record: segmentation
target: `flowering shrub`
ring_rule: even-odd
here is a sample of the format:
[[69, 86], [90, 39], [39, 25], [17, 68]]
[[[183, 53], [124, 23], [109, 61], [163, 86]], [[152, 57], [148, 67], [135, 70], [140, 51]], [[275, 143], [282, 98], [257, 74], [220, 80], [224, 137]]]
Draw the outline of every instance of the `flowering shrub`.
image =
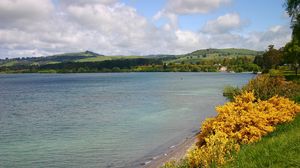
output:
[[229, 139], [227, 134], [222, 132], [217, 132], [214, 134], [210, 135], [207, 137], [205, 139], [206, 144], [202, 146], [194, 148], [187, 153], [187, 160], [189, 164], [189, 167], [208, 167], [214, 165], [219, 165], [223, 164], [227, 161], [232, 159], [231, 153], [239, 150], [239, 146], [234, 140], [230, 139]]
[[199, 141], [196, 147], [188, 152], [187, 159], [190, 167], [209, 167], [213, 165], [221, 165], [232, 158], [231, 153], [239, 150], [239, 145], [251, 143], [261, 140], [261, 137], [274, 130], [276, 125], [282, 123], [287, 122], [292, 120], [300, 110], [300, 106], [286, 98], [275, 96], [267, 100], [257, 100], [254, 95], [254, 92], [244, 92], [243, 94], [236, 96], [233, 102], [229, 102], [222, 106], [217, 107], [216, 110], [218, 114], [216, 117], [208, 119], [204, 122], [201, 128], [201, 132], [198, 137]]

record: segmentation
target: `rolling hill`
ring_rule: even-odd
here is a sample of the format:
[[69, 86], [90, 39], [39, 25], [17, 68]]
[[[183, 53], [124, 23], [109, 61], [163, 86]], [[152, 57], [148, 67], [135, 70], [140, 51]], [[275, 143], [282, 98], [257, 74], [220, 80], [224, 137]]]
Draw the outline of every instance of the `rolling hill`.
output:
[[179, 63], [183, 62], [190, 63], [195, 63], [201, 60], [206, 59], [215, 59], [235, 57], [241, 57], [241, 56], [254, 58], [255, 55], [260, 55], [264, 52], [260, 51], [257, 51], [245, 49], [240, 49], [230, 48], [228, 49], [204, 49], [181, 55], [162, 55], [164, 54], [159, 55], [137, 56], [106, 56], [96, 53], [89, 51], [73, 53], [67, 53], [42, 57], [13, 58], [11, 59], [0, 59], [0, 67], [23, 66], [39, 66], [51, 64], [55, 64], [69, 62], [82, 62], [80, 63], [89, 62], [99, 62], [109, 60], [129, 59], [144, 58], [159, 59], [167, 63]]
[[64, 62], [70, 62], [82, 59], [89, 58], [100, 57], [104, 57], [104, 55], [102, 55], [89, 51], [84, 51], [86, 52], [70, 53], [66, 53], [62, 54], [54, 55], [43, 57], [36, 57], [18, 58], [14, 58], [10, 59], [0, 60], [0, 67], [4, 67], [5, 66], [10, 67], [8, 66], [23, 65], [29, 66], [32, 65], [39, 65], [54, 64]]
[[238, 49], [234, 48], [222, 49], [215, 49], [211, 48], [209, 49], [205, 49], [199, 50], [186, 54], [176, 56], [176, 58], [168, 61], [168, 63], [179, 63], [183, 62], [188, 63], [195, 63], [201, 61], [199, 60], [219, 59], [226, 58], [245, 57], [253, 58], [258, 55], [262, 55], [263, 53], [263, 51], [258, 51], [246, 49]]

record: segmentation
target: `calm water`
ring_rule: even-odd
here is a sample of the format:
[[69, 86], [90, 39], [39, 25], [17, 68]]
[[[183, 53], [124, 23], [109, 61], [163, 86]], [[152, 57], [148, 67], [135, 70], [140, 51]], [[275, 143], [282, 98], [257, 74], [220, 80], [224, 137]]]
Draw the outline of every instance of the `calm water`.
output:
[[172, 145], [180, 143], [184, 138], [192, 135], [197, 131], [201, 121], [207, 117], [214, 115], [214, 105], [223, 104], [225, 100], [222, 96], [222, 90], [225, 85], [243, 85], [254, 75], [248, 74], [201, 73], [108, 73], [106, 74], [22, 74], [0, 75], [0, 167], [35, 168], [59, 167], [63, 168], [90, 167], [137, 167], [143, 162], [150, 158], [162, 153]]

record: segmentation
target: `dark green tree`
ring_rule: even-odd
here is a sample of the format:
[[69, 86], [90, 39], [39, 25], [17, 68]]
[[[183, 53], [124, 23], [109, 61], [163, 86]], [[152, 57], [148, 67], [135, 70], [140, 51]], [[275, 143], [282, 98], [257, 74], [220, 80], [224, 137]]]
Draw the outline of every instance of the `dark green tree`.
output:
[[283, 52], [280, 50], [275, 49], [274, 46], [275, 45], [269, 45], [268, 51], [266, 51], [263, 55], [263, 66], [265, 70], [268, 70], [274, 68], [276, 69], [279, 65], [283, 63]]
[[163, 69], [166, 70], [168, 68], [166, 63], [163, 64]]
[[263, 67], [264, 63], [263, 60], [263, 56], [261, 55], [256, 55], [254, 60], [253, 63], [259, 65], [257, 66]]
[[286, 10], [289, 15], [291, 19], [291, 26], [293, 29], [293, 39], [296, 38], [299, 42], [300, 38], [300, 0], [286, 0], [285, 4]]
[[293, 30], [292, 34], [292, 38], [291, 42], [287, 43], [284, 49], [284, 53], [285, 59], [286, 62], [291, 64], [294, 68], [296, 75], [298, 72], [298, 70], [300, 62], [300, 19], [300, 0], [286, 0], [285, 4], [286, 10], [289, 15], [291, 19], [291, 27]]
[[297, 39], [293, 39], [292, 41], [286, 44], [284, 50], [284, 54], [285, 62], [290, 63], [294, 69], [295, 71], [296, 76], [298, 74], [298, 70], [300, 62], [300, 45], [298, 40]]

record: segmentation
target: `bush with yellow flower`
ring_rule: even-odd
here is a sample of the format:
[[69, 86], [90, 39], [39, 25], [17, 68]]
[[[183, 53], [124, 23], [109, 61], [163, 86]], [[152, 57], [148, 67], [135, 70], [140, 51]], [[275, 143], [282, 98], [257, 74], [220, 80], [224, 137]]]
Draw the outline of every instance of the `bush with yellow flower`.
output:
[[186, 157], [189, 167], [195, 168], [198, 167], [208, 167], [221, 165], [232, 159], [232, 152], [238, 152], [240, 144], [246, 144], [258, 141], [265, 135], [275, 130], [276, 125], [287, 122], [292, 121], [300, 110], [300, 106], [294, 102], [284, 97], [275, 96], [267, 100], [256, 99], [253, 91], [249, 92], [245, 92], [240, 95], [235, 97], [234, 101], [226, 103], [225, 105], [217, 107], [216, 110], [218, 114], [216, 117], [205, 120], [201, 128], [201, 132], [198, 136], [198, 141], [197, 146], [188, 152]]

